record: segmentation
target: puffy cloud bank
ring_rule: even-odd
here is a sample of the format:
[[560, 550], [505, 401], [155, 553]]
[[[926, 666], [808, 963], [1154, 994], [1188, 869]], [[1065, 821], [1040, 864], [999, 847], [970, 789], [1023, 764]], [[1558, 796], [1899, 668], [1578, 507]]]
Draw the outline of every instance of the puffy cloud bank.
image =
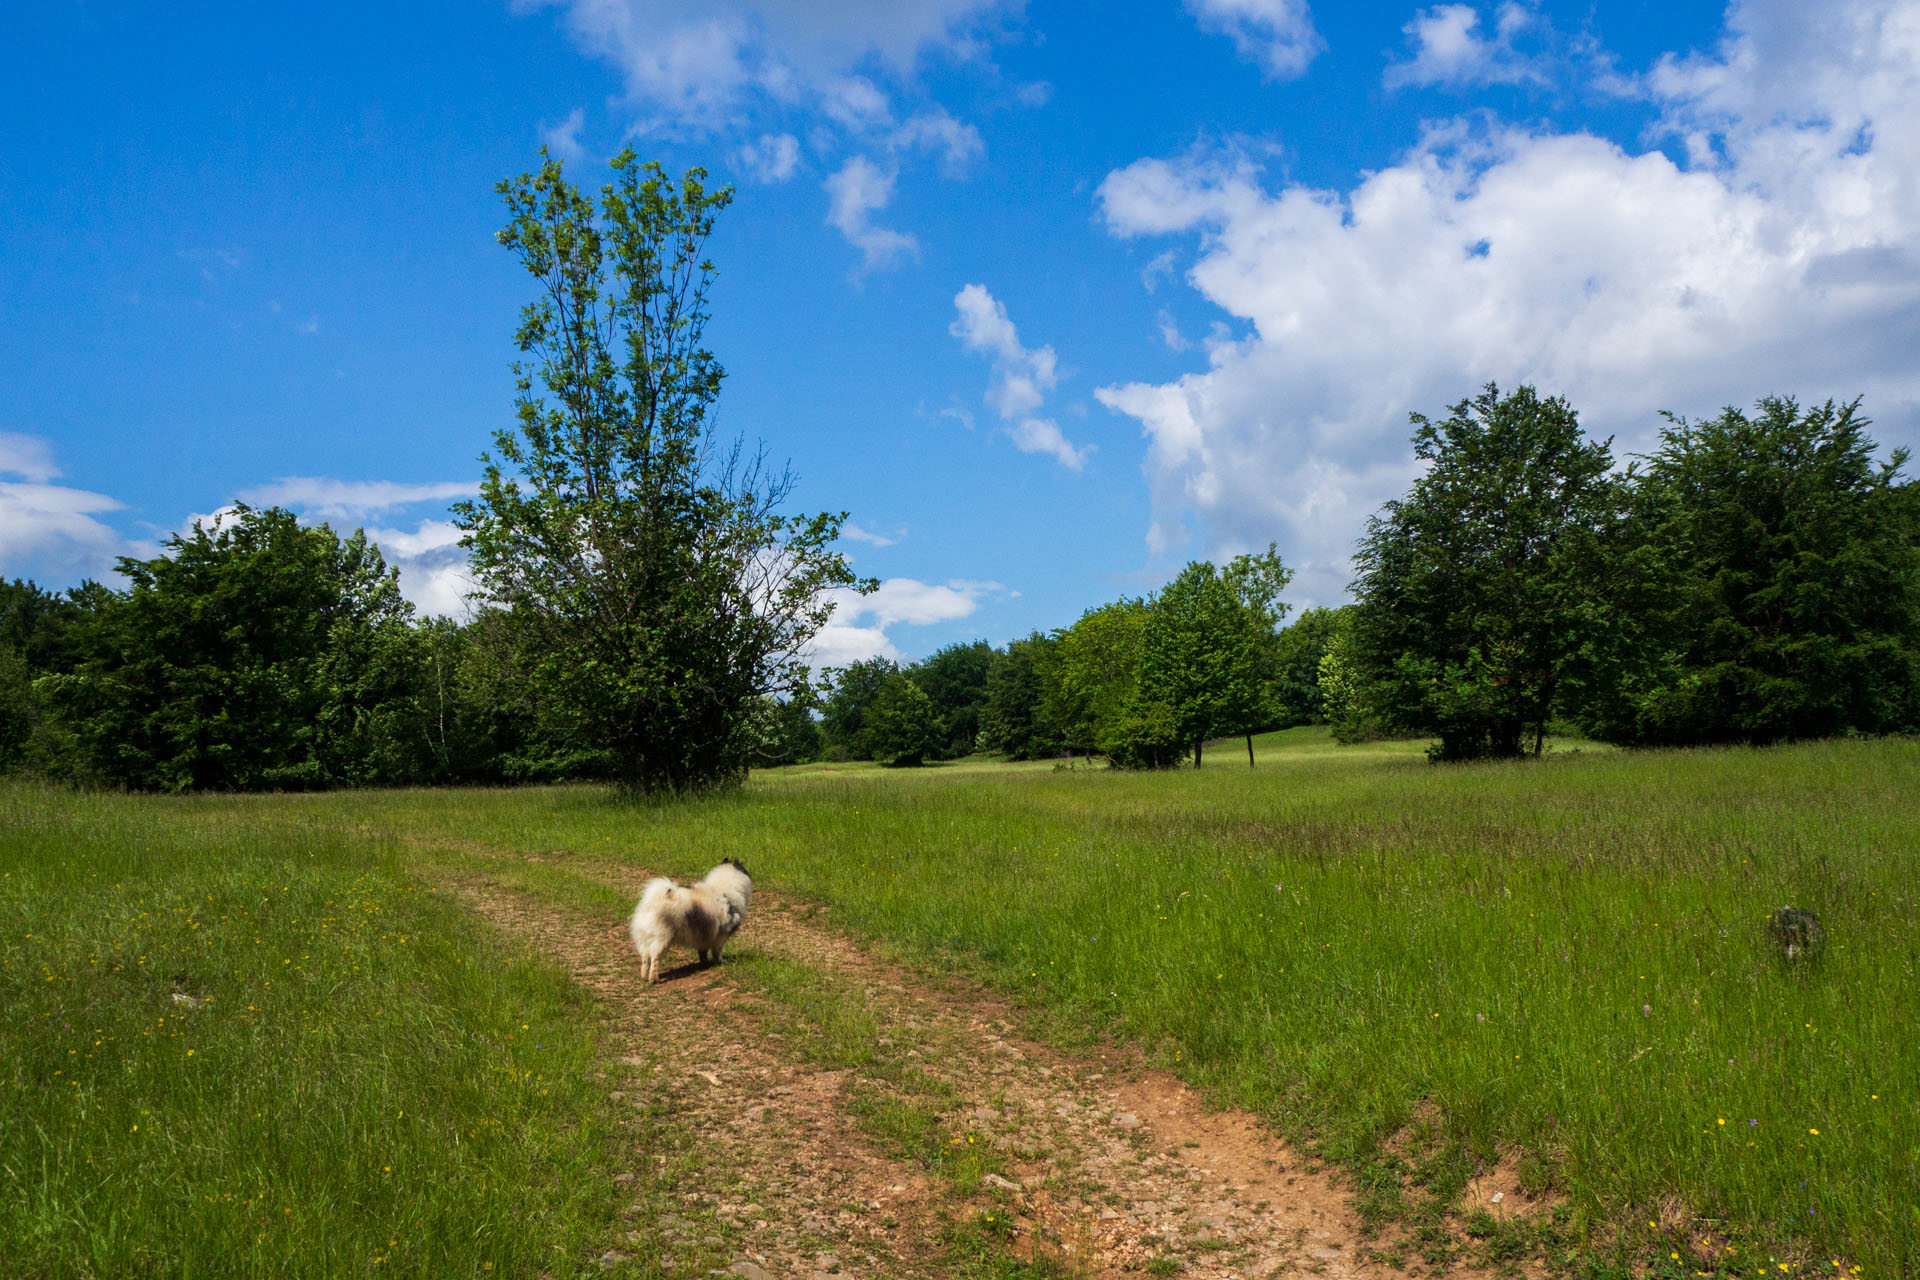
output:
[[102, 578], [110, 573], [116, 556], [128, 553], [116, 531], [95, 517], [124, 507], [110, 496], [50, 483], [62, 476], [49, 442], [40, 436], [0, 431], [0, 578], [22, 577], [36, 579], [47, 586], [64, 586], [86, 577]]
[[999, 583], [956, 580], [943, 584], [930, 584], [907, 578], [884, 579], [876, 591], [866, 596], [847, 590], [834, 591], [835, 611], [828, 624], [815, 636], [807, 657], [815, 668], [840, 667], [877, 656], [897, 660], [902, 656], [886, 632], [898, 623], [917, 627], [969, 617], [985, 597], [1005, 590]]
[[1815, 7], [1758, 0], [1731, 8], [1723, 42], [1710, 54], [1665, 59], [1633, 85], [1661, 111], [1660, 140], [1679, 139], [1684, 160], [1591, 136], [1461, 121], [1434, 126], [1396, 162], [1345, 191], [1265, 185], [1257, 168], [1228, 152], [1142, 160], [1109, 175], [1097, 194], [1105, 224], [1119, 237], [1186, 235], [1197, 243], [1188, 283], [1239, 323], [1237, 332], [1209, 343], [1207, 367], [1169, 382], [1103, 386], [1097, 398], [1142, 424], [1154, 513], [1148, 539], [1153, 552], [1228, 554], [1278, 538], [1300, 570], [1299, 595], [1338, 599], [1364, 518], [1411, 478], [1406, 413], [1439, 410], [1490, 380], [1569, 395], [1590, 428], [1632, 451], [1651, 446], [1659, 408], [1696, 414], [1777, 392], [1811, 398], [1865, 396], [1882, 441], [1912, 439], [1920, 413], [1920, 111], [1920, 3], [1864, 0]]

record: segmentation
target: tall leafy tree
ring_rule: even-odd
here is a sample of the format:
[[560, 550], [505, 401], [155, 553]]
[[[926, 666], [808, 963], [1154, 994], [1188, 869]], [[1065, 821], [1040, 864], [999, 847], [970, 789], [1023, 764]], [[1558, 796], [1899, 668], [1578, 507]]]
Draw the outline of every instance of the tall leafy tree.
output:
[[1346, 608], [1315, 607], [1303, 611], [1296, 620], [1279, 632], [1275, 642], [1273, 692], [1278, 717], [1276, 727], [1323, 723], [1327, 720], [1320, 681], [1321, 663], [1340, 626]]
[[1537, 754], [1564, 683], [1592, 666], [1611, 643], [1612, 593], [1618, 562], [1605, 551], [1620, 535], [1620, 485], [1611, 475], [1610, 442], [1588, 442], [1569, 403], [1523, 386], [1503, 398], [1491, 383], [1478, 396], [1458, 403], [1443, 422], [1412, 414], [1414, 452], [1428, 467], [1405, 496], [1371, 519], [1358, 554], [1357, 608], [1347, 653], [1369, 710], [1391, 730], [1438, 736], [1433, 758], [1443, 760], [1517, 756], [1529, 742]]
[[1054, 644], [1043, 650], [1039, 672], [1044, 716], [1059, 729], [1065, 749], [1090, 756], [1098, 752], [1126, 765], [1138, 764], [1138, 732], [1143, 726], [1129, 722], [1129, 709], [1135, 700], [1141, 635], [1150, 610], [1146, 600], [1125, 598], [1088, 611], [1072, 626], [1054, 633]]
[[907, 675], [927, 694], [943, 725], [941, 740], [929, 752], [939, 758], [952, 758], [972, 753], [978, 746], [981, 712], [986, 703], [988, 677], [1001, 656], [995, 648], [984, 640], [947, 645], [908, 670]]
[[755, 764], [759, 766], [774, 766], [810, 762], [818, 757], [822, 744], [822, 733], [808, 701], [798, 698], [779, 699], [765, 697], [757, 710]]
[[1635, 496], [1647, 561], [1656, 571], [1641, 660], [1593, 702], [1590, 724], [1600, 735], [1627, 742], [1678, 744], [1730, 741], [1768, 742], [1853, 731], [1882, 732], [1920, 727], [1920, 529], [1915, 522], [1914, 485], [1901, 477], [1905, 449], [1879, 464], [1857, 401], [1802, 410], [1791, 398], [1766, 398], [1751, 416], [1734, 408], [1701, 423], [1672, 416]]
[[130, 588], [87, 616], [75, 635], [81, 662], [56, 684], [56, 698], [96, 774], [132, 788], [172, 791], [318, 787], [332, 784], [415, 780], [422, 741], [410, 681], [409, 606], [398, 592], [396, 576], [361, 532], [342, 540], [329, 527], [303, 528], [290, 511], [238, 506], [232, 514], [169, 539], [160, 557], [118, 561]]
[[74, 661], [74, 633], [91, 602], [97, 602], [105, 590], [92, 583], [64, 594], [42, 590], [34, 582], [17, 579], [11, 582], [0, 581], [0, 773], [24, 767], [47, 769], [56, 763], [47, 757], [48, 709], [38, 683], [42, 677], [70, 672]]
[[1189, 563], [1152, 601], [1141, 637], [1137, 695], [1144, 703], [1167, 707], [1178, 739], [1190, 747], [1196, 768], [1202, 763], [1205, 740], [1233, 733], [1247, 736], [1249, 764], [1253, 762], [1251, 734], [1270, 725], [1276, 714], [1271, 697], [1275, 626], [1286, 610], [1278, 598], [1291, 576], [1273, 547], [1257, 556], [1241, 555], [1223, 569], [1206, 560]]
[[1055, 640], [1037, 631], [1025, 639], [1013, 641], [1007, 647], [1004, 659], [995, 666], [989, 676], [987, 701], [982, 713], [982, 745], [1015, 760], [1035, 759], [1056, 754], [1063, 748], [1059, 728], [1050, 719], [1044, 699], [1045, 685], [1042, 674]]
[[873, 704], [881, 689], [898, 671], [897, 663], [883, 657], [876, 657], [825, 672], [826, 693], [821, 706], [821, 726], [824, 742], [834, 757], [845, 759], [872, 759], [873, 755], [868, 729], [868, 719]]
[[833, 544], [843, 515], [786, 516], [779, 511], [792, 489], [791, 473], [768, 471], [762, 458], [718, 446], [710, 425], [724, 370], [703, 343], [714, 267], [704, 251], [715, 220], [733, 195], [692, 168], [677, 183], [627, 150], [612, 159], [612, 178], [595, 201], [565, 179], [558, 160], [499, 184], [510, 218], [498, 237], [539, 284], [517, 331], [517, 424], [496, 433], [477, 500], [456, 506], [483, 606], [508, 612], [527, 689], [549, 714], [566, 720], [576, 740], [605, 747], [623, 784], [640, 791], [679, 791], [729, 782], [742, 776], [753, 754], [753, 720], [763, 695], [798, 692], [808, 681], [803, 648], [831, 613], [830, 587], [861, 586]]
[[881, 764], [893, 766], [921, 766], [940, 744], [945, 729], [933, 701], [921, 687], [905, 673], [897, 672], [885, 680], [876, 695], [868, 714], [867, 735], [873, 758]]

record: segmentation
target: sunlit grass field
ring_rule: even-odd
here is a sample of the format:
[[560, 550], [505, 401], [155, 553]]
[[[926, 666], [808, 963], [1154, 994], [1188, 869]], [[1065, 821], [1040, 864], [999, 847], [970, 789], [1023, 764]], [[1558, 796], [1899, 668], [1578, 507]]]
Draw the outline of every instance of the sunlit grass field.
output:
[[408, 874], [383, 843], [315, 820], [310, 808], [271, 800], [141, 799], [0, 786], [0, 1273], [9, 1276], [570, 1275], [614, 1215], [614, 1129], [590, 1077], [597, 1063], [588, 1004], [564, 977], [504, 948], [462, 912]]
[[[1338, 748], [1312, 730], [1263, 738], [1255, 770], [1234, 742], [1209, 751], [1207, 768], [1155, 775], [972, 762], [912, 772], [822, 765], [760, 774], [740, 793], [674, 804], [631, 805], [592, 787], [178, 800], [0, 790], [0, 1126], [0, 1239], [28, 1241], [37, 1258], [141, 1259], [156, 1223], [214, 1249], [255, 1250], [267, 1275], [295, 1214], [339, 1225], [338, 1260], [362, 1267], [387, 1239], [475, 1237], [457, 1265], [547, 1265], [499, 1252], [515, 1215], [550, 1213], [562, 1227], [605, 1211], [569, 1172], [599, 1154], [588, 1100], [534, 1089], [527, 1070], [578, 1083], [588, 1029], [565, 985], [533, 966], [472, 963], [489, 945], [408, 871], [468, 843], [695, 874], [725, 855], [744, 859], [759, 883], [827, 903], [830, 917], [910, 961], [965, 970], [1012, 994], [1046, 1035], [1123, 1037], [1346, 1167], [1369, 1212], [1418, 1220], [1478, 1167], [1505, 1156], [1566, 1206], [1555, 1245], [1665, 1273], [1920, 1275], [1920, 744], [1899, 740], [1677, 753], [1562, 752], [1519, 764], [1432, 768], [1414, 743]], [[1790, 967], [1764, 946], [1763, 917], [1787, 902], [1817, 911], [1830, 937], [1820, 962]], [[1384, 1140], [1434, 1108], [1444, 1120], [1430, 1152], [1399, 1155]], [[388, 1166], [462, 1193], [423, 1205], [388, 1181]], [[585, 1228], [537, 1233], [552, 1248]], [[173, 1005], [177, 988], [214, 1004]]]
[[[920, 960], [964, 966], [1017, 996], [1063, 1035], [1099, 1031], [1144, 1042], [1185, 1077], [1264, 1114], [1349, 1169], [1377, 1212], [1444, 1191], [1504, 1153], [1567, 1201], [1575, 1237], [1680, 1270], [1699, 1270], [1703, 1231], [1734, 1243], [1715, 1268], [1920, 1275], [1920, 744], [1899, 740], [1670, 753], [1565, 751], [1520, 764], [1433, 768], [1414, 743], [1338, 748], [1314, 730], [1267, 737], [1256, 770], [1224, 743], [1201, 770], [1159, 775], [967, 765], [921, 771], [816, 766], [761, 775], [742, 795], [634, 810], [589, 789], [325, 797], [296, 804], [380, 826], [696, 873], [723, 856], [742, 857], [759, 881], [830, 903], [842, 924]], [[1817, 911], [1831, 940], [1818, 964], [1792, 968], [1765, 947], [1764, 916], [1788, 902]], [[1425, 1099], [1441, 1109], [1450, 1158], [1421, 1170], [1425, 1192], [1381, 1148]]]

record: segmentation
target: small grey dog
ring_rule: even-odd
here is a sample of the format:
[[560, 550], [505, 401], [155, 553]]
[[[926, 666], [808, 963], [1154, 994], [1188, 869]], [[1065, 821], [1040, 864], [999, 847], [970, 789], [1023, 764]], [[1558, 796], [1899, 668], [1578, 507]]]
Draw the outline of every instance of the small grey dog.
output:
[[752, 891], [752, 880], [743, 865], [731, 857], [712, 869], [699, 883], [683, 886], [666, 877], [657, 877], [646, 883], [630, 922], [630, 934], [642, 964], [644, 981], [652, 984], [660, 977], [662, 956], [675, 944], [695, 950], [703, 965], [718, 962], [723, 946], [744, 923]]

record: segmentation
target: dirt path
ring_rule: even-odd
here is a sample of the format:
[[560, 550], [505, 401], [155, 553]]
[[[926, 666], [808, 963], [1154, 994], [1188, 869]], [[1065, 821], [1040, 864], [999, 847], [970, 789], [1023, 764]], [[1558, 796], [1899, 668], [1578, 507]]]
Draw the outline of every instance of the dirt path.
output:
[[[553, 956], [601, 1001], [621, 1042], [628, 1079], [613, 1081], [617, 1097], [641, 1106], [669, 1106], [695, 1122], [707, 1168], [725, 1171], [723, 1185], [692, 1185], [680, 1192], [687, 1216], [662, 1222], [673, 1270], [699, 1261], [751, 1277], [948, 1275], [953, 1221], [996, 1235], [1017, 1257], [1044, 1257], [1074, 1275], [1180, 1274], [1203, 1278], [1305, 1274], [1339, 1278], [1399, 1274], [1369, 1258], [1344, 1193], [1244, 1112], [1211, 1110], [1179, 1081], [1117, 1050], [1074, 1058], [1017, 1036], [1007, 1011], [982, 994], [930, 988], [819, 923], [815, 911], [762, 892], [732, 949], [746, 961], [702, 971], [681, 962], [658, 987], [644, 987], [623, 926], [592, 920], [503, 885], [477, 867], [451, 884], [477, 911]], [[794, 1042], [793, 1020], [811, 1012], [755, 989], [747, 977], [758, 954], [821, 990], [855, 991], [866, 1045], [851, 1066], [827, 1066]], [[940, 1121], [925, 1151], [903, 1151], [874, 1117], [913, 1113], [931, 1095]], [[635, 895], [647, 873], [574, 862], [576, 872]], [[978, 1158], [943, 1161], [948, 1147]]]

